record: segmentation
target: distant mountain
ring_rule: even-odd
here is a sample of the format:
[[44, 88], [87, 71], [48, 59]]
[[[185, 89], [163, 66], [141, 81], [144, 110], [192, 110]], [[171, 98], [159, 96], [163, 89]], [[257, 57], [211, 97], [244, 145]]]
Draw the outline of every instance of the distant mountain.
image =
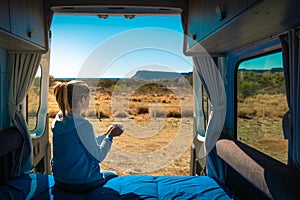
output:
[[183, 76], [191, 76], [192, 74], [192, 72], [183, 73], [171, 72], [158, 71], [154, 71], [140, 70], [142, 71], [137, 71], [135, 75], [132, 77], [131, 78], [138, 80], [153, 80], [168, 79], [181, 78]]
[[241, 69], [238, 71], [252, 71], [256, 73], [260, 73], [269, 72], [274, 73], [279, 72], [283, 72], [283, 68], [277, 67], [279, 68], [273, 68], [266, 70], [261, 70], [247, 69]]

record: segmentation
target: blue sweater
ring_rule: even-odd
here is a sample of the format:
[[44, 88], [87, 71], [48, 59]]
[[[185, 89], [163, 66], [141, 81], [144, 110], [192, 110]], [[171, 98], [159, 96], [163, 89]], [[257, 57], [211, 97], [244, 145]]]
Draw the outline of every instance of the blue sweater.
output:
[[54, 120], [52, 124], [53, 140], [53, 146], [52, 171], [55, 179], [60, 182], [72, 184], [79, 184], [88, 183], [103, 179], [99, 164], [105, 157], [110, 149], [113, 140], [103, 134], [95, 137], [93, 128], [91, 123], [77, 114], [69, 114], [62, 121], [60, 112]]

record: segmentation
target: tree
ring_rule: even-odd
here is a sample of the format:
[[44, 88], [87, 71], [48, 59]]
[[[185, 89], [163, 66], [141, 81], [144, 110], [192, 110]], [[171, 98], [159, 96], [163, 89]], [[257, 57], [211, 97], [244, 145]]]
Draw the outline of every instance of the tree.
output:
[[53, 75], [49, 75], [49, 86], [52, 86], [54, 82], [54, 76]]

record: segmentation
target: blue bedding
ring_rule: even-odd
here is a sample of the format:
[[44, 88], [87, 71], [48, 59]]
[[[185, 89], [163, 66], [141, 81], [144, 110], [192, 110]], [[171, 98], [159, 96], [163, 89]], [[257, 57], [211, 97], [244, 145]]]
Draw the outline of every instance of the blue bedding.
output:
[[222, 187], [215, 181], [211, 178], [207, 176], [139, 176], [135, 176], [131, 175], [127, 176], [121, 176], [110, 180], [102, 187], [98, 188], [87, 194], [75, 194], [67, 193], [53, 186], [54, 184], [54, 180], [52, 175], [36, 174], [28, 174], [10, 180], [4, 185], [0, 187], [0, 199], [19, 200], [29, 199], [36, 200], [51, 199], [58, 200], [62, 199], [65, 200], [70, 199], [74, 200], [95, 199], [103, 199], [107, 200], [114, 199], [148, 199], [152, 200], [163, 199], [180, 199], [184, 200], [191, 199], [206, 199], [210, 200], [217, 199], [234, 199], [230, 193], [226, 188]]

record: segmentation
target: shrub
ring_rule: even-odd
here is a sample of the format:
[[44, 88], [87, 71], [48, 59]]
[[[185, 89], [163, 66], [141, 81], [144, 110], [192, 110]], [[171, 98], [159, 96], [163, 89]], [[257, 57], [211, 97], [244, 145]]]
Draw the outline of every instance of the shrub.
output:
[[182, 117], [188, 117], [186, 118], [193, 117], [194, 114], [192, 109], [186, 109], [182, 111]]
[[141, 99], [133, 98], [132, 101], [135, 102], [141, 102], [142, 100]]
[[181, 118], [181, 112], [177, 111], [170, 111], [167, 113], [167, 117], [180, 118]]
[[105, 118], [110, 118], [110, 114], [104, 111], [100, 110], [98, 110], [97, 112], [96, 110], [96, 115], [98, 119]]
[[238, 91], [243, 98], [244, 98], [254, 95], [256, 93], [260, 86], [257, 82], [247, 81], [246, 81], [239, 83], [238, 90]]
[[137, 114], [145, 114], [149, 113], [149, 108], [147, 107], [138, 107], [137, 110]]
[[165, 104], [170, 102], [166, 101], [168, 100], [162, 100], [162, 103], [166, 103]]
[[166, 111], [164, 109], [160, 108], [156, 109], [158, 108], [151, 108], [150, 111], [150, 115], [151, 117], [162, 118], [166, 118], [167, 116]]
[[130, 115], [126, 112], [124, 111], [118, 111], [114, 113], [114, 117], [119, 118], [126, 118]]
[[238, 111], [238, 117], [241, 118], [247, 119], [251, 119], [255, 116], [257, 115], [257, 110], [252, 108], [244, 107], [246, 108], [239, 108]]

